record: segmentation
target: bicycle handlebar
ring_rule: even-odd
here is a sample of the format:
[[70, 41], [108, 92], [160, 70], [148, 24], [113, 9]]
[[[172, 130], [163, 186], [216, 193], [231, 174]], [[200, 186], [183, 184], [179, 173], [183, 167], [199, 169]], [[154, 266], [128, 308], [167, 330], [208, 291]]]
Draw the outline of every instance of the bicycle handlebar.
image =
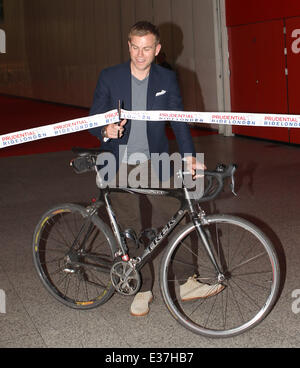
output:
[[[234, 174], [237, 168], [237, 164], [231, 164], [227, 166], [223, 164], [219, 164], [214, 171], [210, 171], [206, 170], [204, 171], [204, 175], [208, 182], [207, 188], [205, 188], [204, 193], [199, 202], [204, 202], [212, 200], [216, 198], [222, 190], [224, 186], [224, 179], [231, 177], [231, 190], [234, 195], [238, 195], [235, 192], [235, 183]], [[209, 193], [214, 185], [216, 182], [217, 186], [210, 195]]]
[[[208, 184], [204, 191], [203, 195], [198, 202], [204, 202], [212, 200], [216, 198], [224, 187], [224, 180], [229, 177], [231, 178], [231, 189], [234, 195], [236, 195], [234, 188], [235, 181], [234, 180], [234, 174], [237, 168], [237, 164], [231, 164], [227, 166], [223, 164], [218, 164], [215, 170], [213, 171], [206, 170], [204, 171], [201, 170], [201, 174], [207, 179]], [[101, 149], [91, 149], [79, 148], [77, 147], [72, 149], [73, 152], [77, 154], [77, 156], [75, 159], [71, 160], [70, 165], [72, 166], [76, 173], [82, 173], [88, 171], [92, 171], [96, 167], [96, 163], [97, 155], [102, 152], [106, 152]], [[216, 188], [213, 188], [214, 183], [218, 184]], [[192, 173], [182, 172], [182, 174], [190, 174]], [[212, 187], [213, 191], [211, 192]]]

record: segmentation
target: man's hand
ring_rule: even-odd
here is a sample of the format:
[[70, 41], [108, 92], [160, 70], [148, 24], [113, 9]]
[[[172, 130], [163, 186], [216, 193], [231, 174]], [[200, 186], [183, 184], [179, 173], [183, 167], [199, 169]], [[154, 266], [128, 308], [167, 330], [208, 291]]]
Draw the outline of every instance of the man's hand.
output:
[[[106, 138], [114, 139], [122, 137], [122, 136], [124, 132], [124, 126], [127, 122], [127, 120], [125, 119], [121, 121], [119, 125], [117, 123], [113, 123], [106, 126]], [[119, 136], [118, 134], [119, 132]]]
[[207, 169], [207, 168], [204, 163], [201, 162], [196, 160], [196, 157], [192, 156], [189, 156], [184, 158], [184, 159], [187, 163], [187, 168], [192, 174], [193, 179], [195, 179], [196, 175], [196, 170], [201, 170], [203, 171]]

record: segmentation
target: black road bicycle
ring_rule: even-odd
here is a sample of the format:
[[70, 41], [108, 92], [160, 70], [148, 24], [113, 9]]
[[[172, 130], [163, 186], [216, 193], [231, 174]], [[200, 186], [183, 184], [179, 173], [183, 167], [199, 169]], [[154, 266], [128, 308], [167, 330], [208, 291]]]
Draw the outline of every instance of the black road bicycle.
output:
[[[280, 277], [279, 263], [274, 247], [268, 238], [257, 226], [242, 218], [224, 214], [207, 215], [200, 206], [201, 203], [215, 199], [222, 190], [226, 178], [230, 178], [233, 193], [235, 165], [219, 165], [215, 171], [205, 171], [205, 189], [202, 198], [198, 200], [191, 199], [185, 186], [179, 189], [101, 188], [98, 200], [86, 207], [76, 204], [60, 204], [47, 211], [41, 218], [34, 232], [33, 243], [33, 256], [35, 268], [45, 288], [59, 301], [69, 307], [81, 309], [88, 309], [97, 307], [108, 301], [116, 291], [124, 295], [132, 295], [138, 292], [141, 283], [140, 270], [147, 261], [154, 250], [168, 237], [183, 218], [189, 215], [190, 222], [174, 234], [169, 241], [161, 261], [160, 272], [160, 285], [164, 301], [172, 315], [180, 324], [195, 333], [209, 337], [227, 337], [237, 335], [244, 332], [260, 323], [272, 309], [278, 296]], [[114, 191], [176, 197], [182, 202], [179, 210], [149, 243], [140, 257], [131, 258], [127, 246], [127, 237], [135, 238], [130, 231], [123, 231], [120, 227], [111, 205], [109, 194]], [[213, 285], [221, 283], [225, 288], [214, 296], [183, 302], [180, 297], [180, 286], [191, 276], [202, 283]], [[98, 171], [96, 161], [100, 150], [90, 149], [75, 149], [77, 157], [70, 162], [77, 173], [89, 170]], [[110, 226], [100, 216], [106, 210], [108, 215]]]

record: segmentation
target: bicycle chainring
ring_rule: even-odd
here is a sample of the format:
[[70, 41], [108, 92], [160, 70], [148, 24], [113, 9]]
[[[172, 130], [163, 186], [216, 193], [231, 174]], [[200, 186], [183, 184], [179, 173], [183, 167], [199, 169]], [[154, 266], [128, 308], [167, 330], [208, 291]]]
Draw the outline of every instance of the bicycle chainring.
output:
[[125, 295], [134, 295], [139, 289], [141, 285], [141, 278], [139, 272], [135, 270], [129, 262], [119, 261], [112, 266], [110, 274], [113, 285], [118, 293]]

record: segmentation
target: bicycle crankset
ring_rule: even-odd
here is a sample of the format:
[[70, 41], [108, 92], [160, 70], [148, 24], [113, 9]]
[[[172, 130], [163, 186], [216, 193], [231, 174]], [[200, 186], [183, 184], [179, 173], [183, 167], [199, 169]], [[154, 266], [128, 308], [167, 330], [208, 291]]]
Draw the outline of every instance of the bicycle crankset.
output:
[[116, 263], [112, 266], [110, 274], [113, 285], [115, 287], [116, 291], [124, 295], [132, 295], [136, 293], [139, 289], [141, 284], [141, 278], [139, 272], [135, 270], [132, 266], [130, 262], [121, 261]]

